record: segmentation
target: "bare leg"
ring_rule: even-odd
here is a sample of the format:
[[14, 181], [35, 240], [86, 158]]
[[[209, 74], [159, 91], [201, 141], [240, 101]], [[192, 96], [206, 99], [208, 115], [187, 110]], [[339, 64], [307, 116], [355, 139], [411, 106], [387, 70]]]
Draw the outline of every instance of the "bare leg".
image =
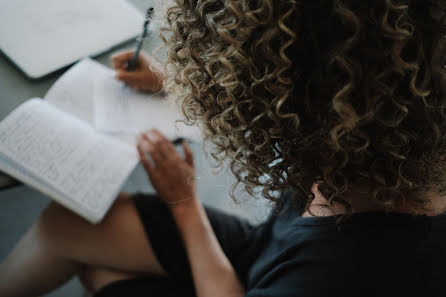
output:
[[37, 296], [53, 290], [64, 283], [75, 275], [81, 272], [84, 266], [102, 267], [125, 272], [138, 273], [166, 274], [155, 257], [133, 203], [127, 194], [121, 194], [103, 221], [97, 225], [92, 225], [70, 211], [58, 205], [53, 203], [43, 212], [38, 221], [21, 240], [0, 266], [0, 297]]

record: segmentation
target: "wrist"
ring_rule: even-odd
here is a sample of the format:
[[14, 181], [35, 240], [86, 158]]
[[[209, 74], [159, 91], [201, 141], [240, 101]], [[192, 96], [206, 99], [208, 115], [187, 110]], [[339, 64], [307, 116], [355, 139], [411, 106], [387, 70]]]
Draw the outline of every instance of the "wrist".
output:
[[191, 197], [193, 198], [183, 200], [183, 201], [176, 203], [168, 203], [168, 207], [169, 207], [175, 220], [187, 220], [191, 215], [194, 216], [200, 208], [201, 204], [197, 197]]

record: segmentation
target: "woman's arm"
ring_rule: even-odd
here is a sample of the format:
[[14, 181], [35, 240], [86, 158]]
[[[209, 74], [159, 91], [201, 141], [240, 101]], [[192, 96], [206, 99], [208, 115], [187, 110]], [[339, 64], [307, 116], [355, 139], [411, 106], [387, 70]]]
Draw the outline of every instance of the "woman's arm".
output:
[[196, 198], [195, 199], [179, 204], [171, 208], [186, 247], [194, 280], [197, 296], [202, 297], [229, 297], [244, 296], [244, 289], [237, 277], [233, 267], [224, 253], [213, 231], [209, 221], [201, 204]]
[[[200, 202], [197, 197], [194, 179], [194, 169], [192, 153], [185, 143], [183, 144], [185, 155], [184, 159], [178, 154], [171, 143], [157, 131], [153, 130], [146, 133], [141, 137], [138, 147], [140, 157], [152, 183], [160, 195], [169, 205], [182, 237], [188, 254], [197, 295], [199, 297], [235, 297], [244, 295], [244, 289], [237, 276], [233, 267], [224, 253], [211, 227], [210, 223]], [[148, 160], [146, 153], [150, 155], [152, 161]]]

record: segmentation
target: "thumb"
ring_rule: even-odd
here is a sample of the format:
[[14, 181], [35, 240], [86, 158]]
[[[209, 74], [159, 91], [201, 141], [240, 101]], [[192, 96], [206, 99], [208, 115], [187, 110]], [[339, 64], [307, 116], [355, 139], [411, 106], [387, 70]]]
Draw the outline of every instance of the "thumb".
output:
[[191, 150], [187, 144], [186, 141], [183, 141], [182, 146], [183, 144], [183, 148], [185, 155], [185, 159], [188, 164], [193, 167], [194, 165], [194, 163], [193, 154]]

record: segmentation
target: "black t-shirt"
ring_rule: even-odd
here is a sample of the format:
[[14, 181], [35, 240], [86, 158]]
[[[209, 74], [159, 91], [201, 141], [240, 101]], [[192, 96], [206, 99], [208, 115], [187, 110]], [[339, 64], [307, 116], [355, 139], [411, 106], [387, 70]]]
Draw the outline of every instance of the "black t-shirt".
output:
[[[353, 214], [351, 218], [337, 225], [333, 217], [320, 217], [302, 218], [291, 208], [285, 208], [281, 214], [274, 216], [259, 226], [253, 226], [246, 221], [207, 207], [206, 212], [219, 242], [246, 289], [246, 297], [280, 297], [387, 296], [391, 297], [424, 296], [446, 296], [446, 282], [443, 270], [446, 266], [446, 214], [432, 217], [403, 214], [387, 214], [380, 212]], [[94, 297], [143, 296], [184, 297], [195, 296], [194, 286], [186, 251], [174, 220], [168, 208], [158, 197], [147, 195], [136, 195], [135, 200], [136, 206], [156, 257], [167, 272], [168, 278], [151, 276], [116, 282], [103, 288]]]
[[298, 216], [294, 210], [290, 208], [260, 227], [266, 244], [249, 270], [247, 282], [247, 297], [324, 296], [446, 296], [446, 276], [444, 272], [446, 265], [446, 214], [431, 217], [403, 214], [376, 212], [353, 214], [351, 218], [337, 225], [333, 217], [315, 217], [305, 218]]

